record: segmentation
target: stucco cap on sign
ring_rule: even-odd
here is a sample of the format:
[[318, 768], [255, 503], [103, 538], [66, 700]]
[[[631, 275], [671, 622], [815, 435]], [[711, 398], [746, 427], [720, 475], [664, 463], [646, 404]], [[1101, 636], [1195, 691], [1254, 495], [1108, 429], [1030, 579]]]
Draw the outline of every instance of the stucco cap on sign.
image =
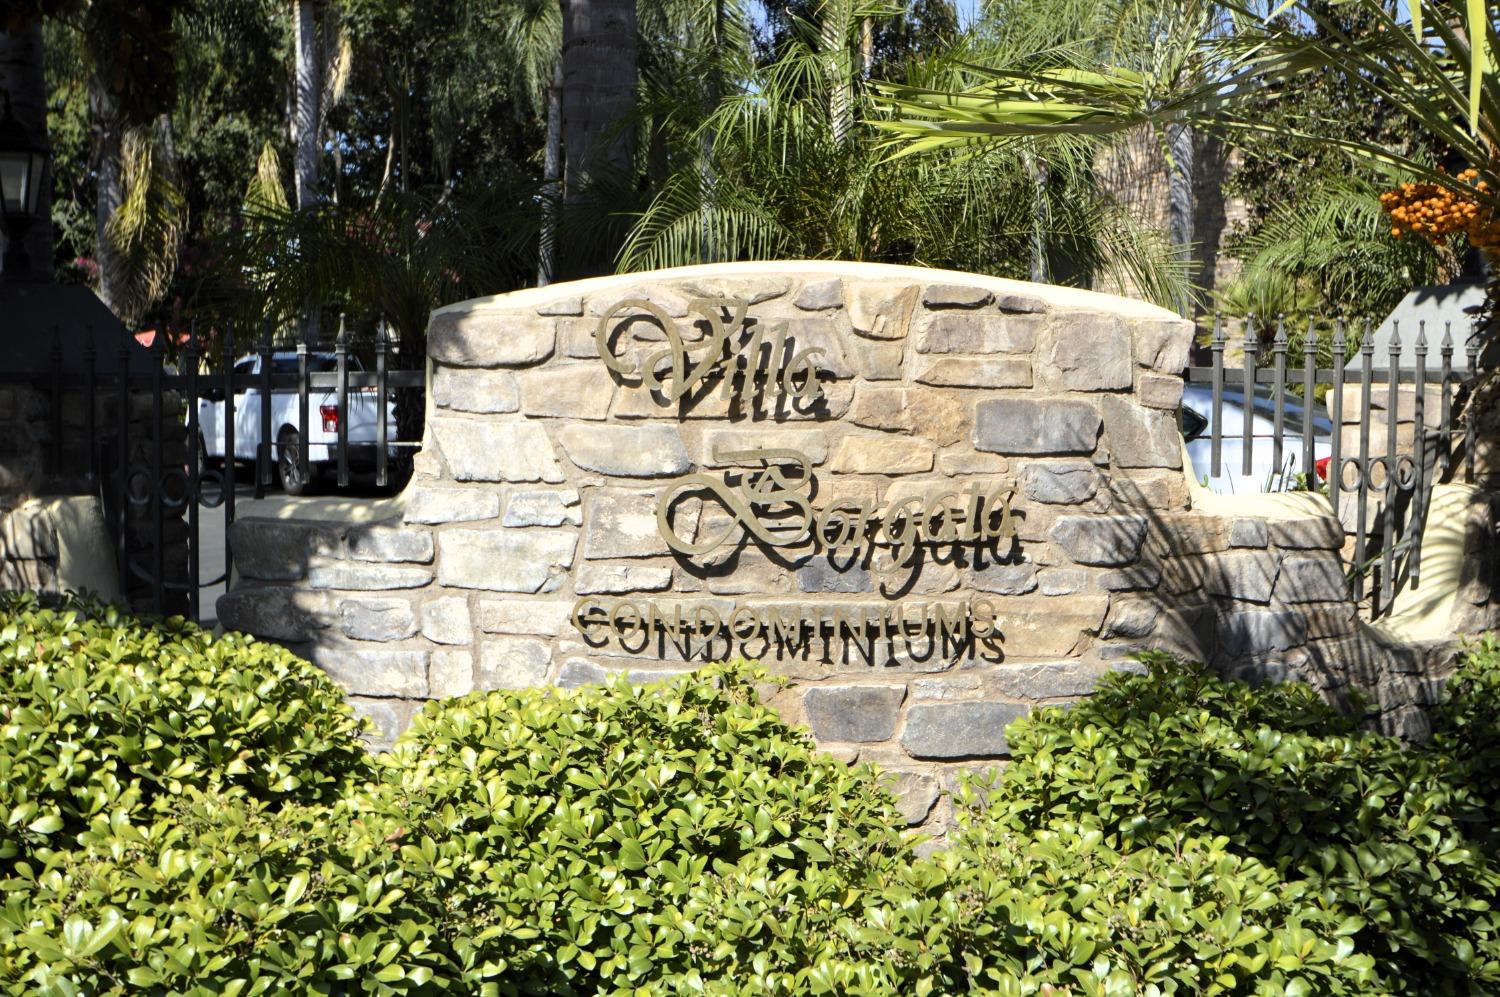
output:
[[804, 279], [815, 276], [845, 277], [870, 281], [944, 283], [983, 288], [997, 294], [1015, 294], [1042, 299], [1050, 308], [1106, 311], [1126, 317], [1152, 319], [1181, 319], [1175, 313], [1143, 301], [1092, 291], [1056, 285], [1047, 285], [940, 269], [873, 263], [817, 260], [783, 260], [721, 263], [609, 275], [465, 300], [435, 309], [432, 316], [495, 309], [535, 308], [560, 298], [575, 298], [617, 288], [680, 279], [760, 277], [783, 274]]

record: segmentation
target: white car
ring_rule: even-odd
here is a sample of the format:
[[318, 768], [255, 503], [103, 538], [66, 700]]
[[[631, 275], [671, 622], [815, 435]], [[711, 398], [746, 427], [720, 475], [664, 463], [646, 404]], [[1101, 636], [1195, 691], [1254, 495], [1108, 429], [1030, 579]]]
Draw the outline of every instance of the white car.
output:
[[[1212, 391], [1209, 385], [1191, 384], [1184, 389], [1181, 412], [1182, 428], [1194, 477], [1216, 493], [1235, 494], [1293, 490], [1305, 480], [1303, 428], [1308, 421], [1299, 397], [1286, 396], [1284, 412], [1282, 458], [1279, 464], [1274, 460], [1274, 402], [1269, 393], [1256, 392], [1252, 410], [1247, 412], [1241, 387], [1225, 385], [1222, 396], [1221, 457], [1219, 475], [1212, 475]], [[1314, 473], [1320, 482], [1326, 477], [1333, 427], [1330, 419], [1316, 411], [1312, 414]], [[1250, 473], [1244, 473], [1245, 419], [1249, 418], [1252, 438]]]
[[[300, 426], [298, 391], [290, 386], [271, 390], [271, 437], [275, 444], [272, 455], [282, 489], [290, 495], [303, 495], [322, 470], [337, 463], [340, 414], [335, 390], [318, 388], [310, 390], [308, 409], [310, 428]], [[347, 399], [348, 467], [361, 471], [373, 470], [376, 464], [377, 411], [375, 387], [349, 388]], [[262, 390], [257, 386], [236, 391], [234, 402], [234, 460], [255, 461], [261, 439], [262, 413]], [[200, 466], [225, 456], [225, 404], [222, 386], [210, 384], [199, 404], [199, 444]], [[270, 353], [272, 374], [296, 374], [299, 370], [298, 354], [292, 350]], [[330, 352], [309, 353], [308, 372], [320, 373], [336, 371], [336, 355]], [[236, 375], [260, 375], [260, 356], [238, 359], [234, 368]], [[384, 407], [388, 442], [397, 439], [394, 399], [388, 398]], [[308, 453], [307, 472], [304, 476], [300, 466], [300, 449], [305, 443]], [[355, 357], [347, 358], [350, 372], [363, 370]], [[394, 457], [397, 449], [388, 445], [388, 457]]]

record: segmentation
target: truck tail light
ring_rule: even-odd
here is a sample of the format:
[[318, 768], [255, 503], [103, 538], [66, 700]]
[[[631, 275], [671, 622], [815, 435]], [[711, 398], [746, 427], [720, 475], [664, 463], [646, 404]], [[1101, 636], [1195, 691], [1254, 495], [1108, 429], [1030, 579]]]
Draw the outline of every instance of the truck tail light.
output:
[[331, 433], [337, 432], [339, 424], [339, 413], [336, 405], [321, 405], [319, 409], [321, 417], [323, 431]]

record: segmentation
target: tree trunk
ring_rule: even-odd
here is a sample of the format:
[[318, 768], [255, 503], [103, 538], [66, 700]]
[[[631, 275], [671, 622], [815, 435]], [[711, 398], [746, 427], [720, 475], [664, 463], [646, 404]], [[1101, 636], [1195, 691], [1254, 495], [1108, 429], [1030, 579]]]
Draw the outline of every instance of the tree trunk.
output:
[[94, 138], [96, 189], [96, 215], [95, 219], [96, 255], [99, 277], [98, 295], [105, 305], [119, 317], [123, 306], [117, 285], [119, 278], [117, 258], [108, 235], [108, 225], [123, 201], [123, 177], [122, 154], [123, 129], [115, 99], [97, 73], [92, 73], [88, 82], [91, 125]]
[[[627, 180], [632, 174], [635, 149], [635, 129], [628, 124], [636, 105], [638, 39], [634, 0], [562, 0], [563, 28], [562, 61], [562, 141], [564, 153], [564, 202], [577, 203], [586, 193], [589, 178]], [[610, 262], [606, 250], [573, 254], [574, 277], [607, 272]]]
[[[1185, 125], [1171, 125], [1167, 133], [1171, 157], [1168, 184], [1168, 216], [1169, 238], [1175, 253], [1184, 263], [1191, 263], [1194, 234], [1194, 185], [1195, 167], [1193, 130]], [[1178, 301], [1178, 312], [1184, 316], [1188, 315], [1189, 301]]]
[[294, 160], [294, 185], [297, 210], [303, 210], [313, 205], [316, 199], [320, 86], [320, 69], [317, 53], [317, 25], [313, 0], [293, 0], [293, 13], [295, 48], [293, 139], [295, 151]]
[[[0, 32], [0, 88], [9, 94], [12, 113], [17, 121], [33, 139], [45, 140], [47, 136], [47, 94], [44, 75], [42, 27], [39, 20], [23, 26], [15, 33]], [[37, 207], [37, 218], [24, 237], [28, 266], [25, 274], [15, 275], [20, 279], [49, 281], [53, 274], [53, 232], [51, 220], [51, 182], [49, 161], [48, 172], [36, 180], [42, 184]]]
[[544, 153], [544, 190], [543, 213], [539, 237], [538, 286], [545, 286], [553, 281], [556, 271], [556, 239], [557, 219], [560, 197], [559, 181], [562, 175], [562, 112], [563, 70], [561, 60], [556, 60], [554, 64], [550, 82], [546, 91], [546, 141]]
[[842, 0], [823, 0], [820, 18], [820, 44], [827, 66], [829, 92], [828, 96], [831, 133], [835, 142], [842, 144], [851, 132], [853, 121], [851, 63], [845, 35], [847, 8]]

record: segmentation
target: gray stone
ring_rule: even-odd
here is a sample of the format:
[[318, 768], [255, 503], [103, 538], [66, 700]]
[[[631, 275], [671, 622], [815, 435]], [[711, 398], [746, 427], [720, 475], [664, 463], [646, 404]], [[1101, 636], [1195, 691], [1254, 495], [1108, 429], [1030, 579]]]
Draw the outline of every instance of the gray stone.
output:
[[474, 690], [473, 653], [467, 650], [439, 650], [431, 653], [429, 664], [429, 694], [435, 698], [449, 698], [467, 695]]
[[1127, 468], [1181, 468], [1182, 438], [1173, 413], [1141, 408], [1121, 396], [1103, 396], [1100, 401], [1108, 444], [1119, 466]]
[[425, 698], [429, 691], [427, 676], [427, 652], [406, 650], [342, 650], [316, 649], [312, 661], [335, 682], [352, 694], [379, 697]]
[[991, 303], [994, 299], [993, 293], [983, 288], [964, 284], [939, 283], [928, 285], [922, 292], [922, 304], [929, 308], [960, 308], [967, 309], [978, 308]]
[[1275, 588], [1276, 599], [1286, 603], [1336, 602], [1348, 598], [1349, 590], [1340, 561], [1332, 555], [1318, 557], [1287, 557], [1281, 563], [1281, 572]]
[[997, 305], [1002, 312], [1024, 314], [1036, 314], [1048, 312], [1048, 306], [1045, 300], [1038, 296], [1015, 293], [1003, 293], [998, 296]]
[[37, 560], [52, 559], [58, 557], [57, 529], [52, 517], [42, 505], [23, 505], [13, 510], [7, 515], [0, 513], [0, 525], [4, 525], [0, 537], [4, 557], [21, 560]]
[[1195, 331], [1194, 323], [1186, 319], [1164, 318], [1156, 319], [1135, 320], [1132, 330], [1135, 360], [1137, 364], [1168, 374], [1179, 374], [1187, 364], [1189, 350]]
[[307, 583], [309, 588], [360, 591], [395, 590], [417, 588], [427, 585], [433, 578], [433, 571], [427, 567], [387, 565], [370, 563], [360, 564], [334, 563], [315, 565], [308, 572]]
[[669, 566], [601, 564], [585, 563], [578, 568], [574, 581], [574, 590], [579, 595], [607, 593], [644, 592], [661, 591], [671, 587], [673, 572]]
[[319, 555], [339, 556], [341, 546], [338, 529], [328, 524], [313, 524], [247, 517], [233, 522], [229, 529], [229, 543], [235, 555], [234, 563], [237, 573], [244, 578], [268, 581], [293, 581], [306, 576], [310, 559]]
[[427, 331], [427, 353], [430, 358], [440, 363], [468, 367], [504, 367], [529, 365], [546, 359], [552, 355], [555, 345], [554, 321], [534, 318], [528, 314], [461, 310], [465, 306], [454, 306], [454, 310], [434, 312]]
[[1129, 335], [1116, 317], [1100, 313], [1072, 313], [1054, 316], [1050, 328], [1052, 347], [1047, 357], [1049, 369], [1060, 373], [1060, 383], [1063, 388], [1084, 391], [1124, 390], [1132, 386], [1131, 349]]
[[514, 373], [507, 371], [476, 370], [438, 366], [434, 372], [432, 383], [432, 398], [437, 407], [465, 412], [495, 414], [519, 411], [520, 398]]
[[534, 593], [555, 588], [573, 562], [579, 534], [573, 529], [558, 528], [543, 531], [491, 530], [450, 530], [440, 535], [438, 580], [443, 585], [503, 592]]
[[526, 415], [534, 417], [555, 417], [598, 421], [606, 418], [615, 388], [610, 370], [596, 362], [525, 371], [519, 378], [522, 407]]
[[991, 564], [981, 569], [975, 569], [970, 574], [970, 585], [976, 590], [1003, 595], [1022, 595], [1035, 590], [1038, 586], [1036, 565], [1029, 563], [1018, 564]]
[[1043, 595], [1050, 596], [1070, 595], [1082, 591], [1088, 584], [1089, 574], [1086, 570], [1077, 568], [1049, 568], [1040, 572], [1038, 576], [1039, 587]]
[[542, 636], [556, 636], [569, 629], [574, 603], [572, 599], [551, 599], [541, 600], [508, 598], [481, 600], [478, 604], [478, 628], [487, 633]]
[[1188, 575], [1190, 588], [1200, 587], [1213, 595], [1236, 598], [1259, 603], [1269, 602], [1277, 575], [1277, 558], [1273, 555], [1261, 551], [1241, 551], [1177, 558], [1176, 562]]
[[793, 304], [799, 309], [813, 311], [828, 310], [841, 307], [843, 303], [843, 283], [841, 279], [833, 279], [810, 282], [803, 287], [794, 299]]
[[976, 311], [939, 311], [926, 314], [917, 322], [916, 347], [918, 354], [961, 354], [982, 355], [998, 353], [1030, 354], [1034, 349], [1043, 320], [1039, 318], [1008, 316], [989, 310]]
[[1233, 612], [1226, 614], [1220, 622], [1218, 631], [1220, 648], [1231, 657], [1249, 656], [1289, 650], [1306, 643], [1307, 623], [1303, 614], [1290, 610]]
[[1118, 566], [1130, 564], [1137, 560], [1146, 534], [1147, 524], [1145, 517], [1136, 515], [1109, 515], [1105, 516], [1063, 516], [1058, 518], [1049, 532], [1051, 539], [1077, 563], [1097, 566]]
[[849, 351], [852, 358], [857, 364], [864, 378], [869, 381], [898, 381], [902, 379], [905, 350], [905, 344], [900, 342], [871, 342], [863, 340], [857, 340], [849, 344]]
[[491, 420], [467, 420], [429, 417], [429, 434], [440, 450], [454, 479], [461, 481], [547, 482], [560, 484], [564, 479], [563, 471], [545, 431], [540, 425], [526, 422], [499, 422]]
[[1159, 409], [1176, 410], [1181, 402], [1185, 383], [1180, 376], [1147, 373], [1143, 373], [1140, 377], [1138, 388], [1138, 395], [1142, 405]]
[[1100, 473], [1089, 464], [1067, 465], [1030, 464], [1024, 468], [1021, 477], [1022, 487], [1027, 497], [1039, 502], [1053, 504], [1077, 504], [1089, 501], [1097, 495], [1101, 479]]
[[727, 458], [728, 453], [766, 449], [792, 449], [803, 453], [813, 465], [819, 465], [826, 461], [828, 453], [827, 435], [822, 429], [806, 430], [794, 430], [779, 426], [767, 428], [745, 429], [708, 429], [703, 434], [703, 462], [707, 467], [740, 466], [761, 467], [763, 462], [757, 458]]
[[1265, 548], [1268, 543], [1268, 533], [1266, 521], [1258, 519], [1237, 519], [1232, 521], [1229, 533], [1229, 543], [1231, 547], [1244, 548]]
[[[594, 488], [586, 493], [586, 524], [583, 557], [590, 560], [671, 556], [672, 552], [658, 530], [657, 513], [658, 493], [654, 491], [640, 492], [632, 489]], [[684, 539], [693, 538], [702, 506], [689, 502], [691, 508], [675, 508], [671, 522], [678, 535]]]
[[805, 691], [803, 705], [814, 736], [823, 741], [872, 743], [887, 740], [894, 734], [899, 710], [906, 693], [903, 686], [815, 686]]
[[417, 622], [410, 602], [405, 599], [344, 599], [339, 606], [342, 633], [351, 639], [384, 642], [403, 640], [417, 633]]
[[941, 786], [937, 778], [927, 773], [907, 771], [895, 772], [886, 772], [883, 781], [896, 800], [898, 812], [908, 827], [920, 825], [927, 820], [941, 792]]
[[1005, 357], [967, 357], [946, 356], [923, 359], [913, 377], [919, 383], [936, 386], [988, 388], [1016, 388], [1031, 387], [1033, 379], [1033, 369], [1030, 359]]
[[581, 295], [571, 295], [564, 297], [560, 297], [539, 305], [536, 309], [536, 314], [540, 316], [571, 317], [581, 316], [583, 312], [583, 301]]
[[632, 477], [665, 477], [684, 473], [693, 466], [678, 430], [671, 425], [648, 425], [644, 426], [565, 426], [558, 432], [559, 442], [569, 459], [580, 468], [608, 475]]
[[1093, 453], [1098, 439], [1101, 425], [1100, 413], [1090, 404], [1082, 401], [1020, 398], [995, 398], [978, 402], [973, 437], [976, 450], [1006, 454], [1050, 454]]
[[1268, 522], [1269, 539], [1271, 543], [1283, 548], [1337, 550], [1342, 548], [1345, 537], [1343, 527], [1336, 518], [1328, 516], [1290, 520], [1272, 520]]
[[908, 709], [905, 728], [901, 737], [902, 747], [913, 757], [928, 759], [951, 759], [975, 757], [1006, 757], [1011, 752], [1003, 730], [1009, 723], [1027, 714], [1030, 710], [1024, 705], [993, 702], [923, 702], [914, 704]]
[[852, 330], [857, 336], [882, 340], [901, 340], [908, 335], [911, 316], [918, 297], [918, 285], [883, 281], [853, 281], [846, 284], [846, 304]]
[[1098, 576], [1098, 582], [1101, 588], [1111, 592], [1155, 589], [1161, 582], [1161, 566], [1153, 562], [1144, 562], [1115, 570], [1102, 573]]
[[462, 596], [446, 596], [425, 602], [421, 611], [421, 630], [424, 637], [436, 643], [445, 644], [468, 644], [473, 637], [470, 613], [467, 599]]
[[438, 488], [422, 486], [415, 489], [407, 502], [404, 519], [413, 524], [440, 524], [475, 521], [497, 518], [500, 513], [500, 497], [494, 490], [482, 489]]
[[801, 591], [811, 593], [863, 593], [872, 591], [872, 579], [869, 571], [857, 562], [839, 568], [828, 555], [816, 555], [796, 570], [797, 585]]
[[993, 669], [992, 680], [995, 688], [1001, 695], [1032, 700], [1071, 699], [1091, 694], [1102, 679], [1111, 669], [1074, 660], [1055, 661], [1019, 664], [1003, 664]]
[[1099, 635], [1101, 639], [1126, 638], [1144, 638], [1155, 630], [1161, 607], [1156, 600], [1131, 598], [1113, 601], [1104, 626]]
[[560, 667], [555, 685], [564, 688], [573, 689], [591, 685], [606, 685], [616, 673], [586, 659], [580, 658], [568, 658]]
[[350, 696], [346, 700], [356, 716], [369, 723], [370, 727], [362, 736], [368, 750], [380, 752], [389, 750], [407, 723], [408, 711], [405, 704], [398, 700]]
[[267, 586], [263, 587], [237, 587], [217, 599], [215, 610], [218, 620], [225, 630], [245, 632], [266, 639], [292, 641], [306, 640], [313, 631], [323, 628], [325, 621], [310, 609], [310, 594], [289, 587]]
[[480, 644], [476, 683], [481, 690], [535, 688], [545, 682], [551, 659], [551, 652], [547, 642], [521, 637], [490, 637]]
[[434, 544], [431, 532], [424, 530], [404, 529], [386, 526], [352, 526], [347, 535], [348, 551], [354, 559], [365, 561], [413, 563], [430, 563], [434, 554]]
[[572, 489], [559, 490], [521, 490], [513, 493], [507, 505], [503, 525], [509, 527], [582, 525], [582, 518], [579, 493]]

